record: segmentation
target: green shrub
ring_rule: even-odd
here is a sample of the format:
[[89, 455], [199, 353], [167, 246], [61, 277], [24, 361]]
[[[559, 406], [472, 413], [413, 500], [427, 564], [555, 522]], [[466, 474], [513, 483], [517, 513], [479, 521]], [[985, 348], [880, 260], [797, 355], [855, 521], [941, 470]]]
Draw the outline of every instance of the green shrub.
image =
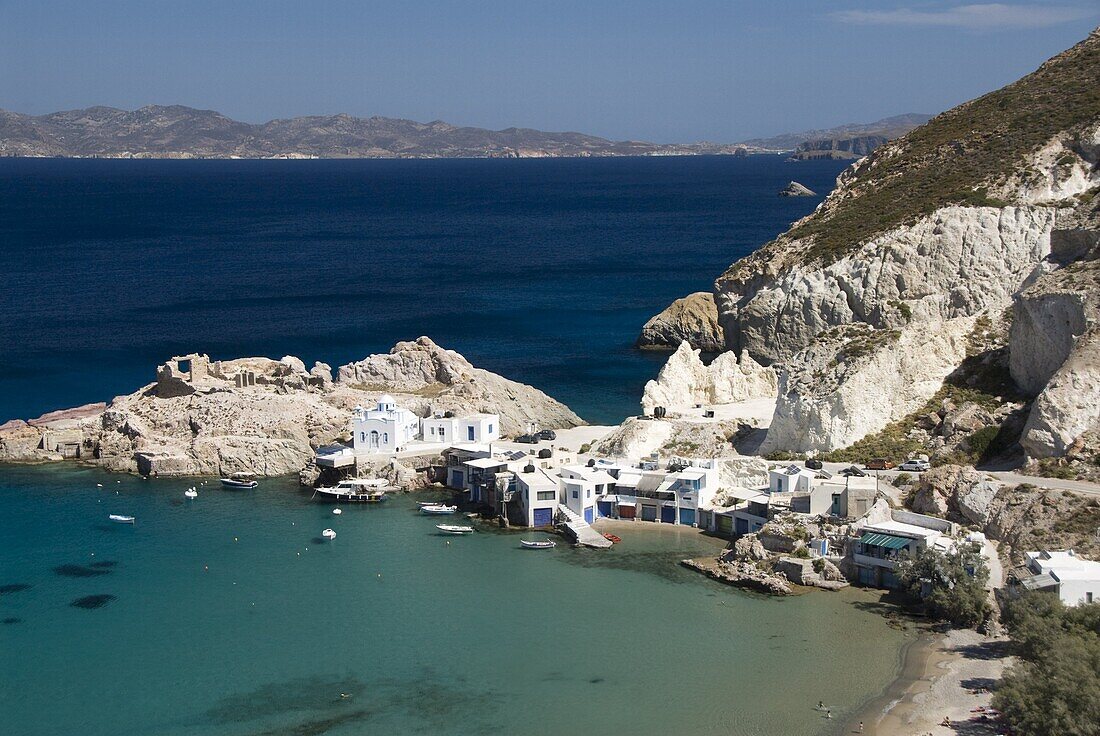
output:
[[901, 472], [894, 479], [892, 484], [896, 487], [902, 487], [908, 485], [913, 482], [913, 477], [909, 473]]
[[964, 548], [955, 553], [946, 554], [929, 547], [913, 557], [906, 557], [899, 561], [895, 572], [911, 596], [920, 598], [925, 583], [930, 583], [930, 592], [922, 599], [930, 615], [938, 619], [969, 628], [976, 628], [989, 618], [992, 610], [985, 587], [989, 573], [984, 561], [976, 551]]

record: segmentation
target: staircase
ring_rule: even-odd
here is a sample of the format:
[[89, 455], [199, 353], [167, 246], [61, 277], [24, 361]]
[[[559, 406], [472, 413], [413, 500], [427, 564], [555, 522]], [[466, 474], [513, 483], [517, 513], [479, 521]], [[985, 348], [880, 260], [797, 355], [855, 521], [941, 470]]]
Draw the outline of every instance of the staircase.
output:
[[567, 528], [578, 544], [596, 548], [609, 548], [614, 544], [595, 530], [581, 517], [564, 505], [558, 505], [558, 524]]

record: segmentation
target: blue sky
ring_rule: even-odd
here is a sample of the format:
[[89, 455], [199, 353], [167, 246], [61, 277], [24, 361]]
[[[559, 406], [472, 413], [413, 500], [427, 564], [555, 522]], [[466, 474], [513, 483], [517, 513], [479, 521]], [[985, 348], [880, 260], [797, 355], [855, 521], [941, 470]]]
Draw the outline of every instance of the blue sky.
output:
[[35, 114], [100, 104], [126, 108], [175, 103], [213, 109], [249, 122], [306, 114], [382, 115], [499, 128], [512, 125], [659, 141], [731, 140], [872, 119], [905, 112], [937, 112], [1002, 85], [1030, 71], [1048, 57], [1084, 38], [1100, 21], [1100, 6], [1093, 0], [987, 3], [874, 1], [850, 2], [584, 0], [444, 2], [226, 0], [115, 2], [109, 0], [0, 0], [0, 108]]

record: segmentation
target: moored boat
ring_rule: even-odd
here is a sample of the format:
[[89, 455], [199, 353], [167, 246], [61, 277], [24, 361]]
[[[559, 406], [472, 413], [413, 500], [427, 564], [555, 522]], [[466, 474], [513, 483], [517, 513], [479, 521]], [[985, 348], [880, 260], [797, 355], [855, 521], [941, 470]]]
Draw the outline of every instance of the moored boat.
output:
[[197, 497], [198, 493], [194, 488], [186, 490], [184, 494], [187, 499], [193, 499]]
[[255, 474], [244, 472], [239, 472], [220, 479], [221, 484], [227, 488], [236, 489], [252, 489], [257, 487], [258, 483], [255, 479]]
[[457, 510], [457, 506], [453, 505], [439, 504], [431, 504], [419, 507], [422, 513], [433, 515], [445, 515], [454, 514]]
[[379, 479], [347, 479], [331, 487], [320, 487], [315, 490], [315, 495], [327, 500], [367, 503], [378, 503], [386, 500], [386, 481]]
[[332, 528], [327, 528], [322, 531], [322, 536], [326, 539], [332, 540], [336, 538], [336, 533]]
[[521, 547], [528, 549], [548, 549], [556, 547], [556, 541], [548, 539], [534, 541], [528, 540], [521, 540]]
[[112, 522], [124, 524], [134, 524], [136, 520], [134, 516], [123, 515], [115, 514], [110, 514], [108, 518]]
[[474, 532], [474, 528], [470, 526], [453, 525], [443, 524], [439, 524], [435, 527], [445, 534], [460, 535], [469, 534]]

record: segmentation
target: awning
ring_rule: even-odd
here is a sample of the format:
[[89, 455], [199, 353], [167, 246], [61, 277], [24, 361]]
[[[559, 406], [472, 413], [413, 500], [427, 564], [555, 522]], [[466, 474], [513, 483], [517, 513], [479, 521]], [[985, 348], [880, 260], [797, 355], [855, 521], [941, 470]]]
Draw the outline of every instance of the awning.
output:
[[877, 533], [864, 533], [860, 539], [860, 543], [866, 545], [877, 546], [889, 549], [900, 549], [907, 548], [912, 540], [887, 534]]

